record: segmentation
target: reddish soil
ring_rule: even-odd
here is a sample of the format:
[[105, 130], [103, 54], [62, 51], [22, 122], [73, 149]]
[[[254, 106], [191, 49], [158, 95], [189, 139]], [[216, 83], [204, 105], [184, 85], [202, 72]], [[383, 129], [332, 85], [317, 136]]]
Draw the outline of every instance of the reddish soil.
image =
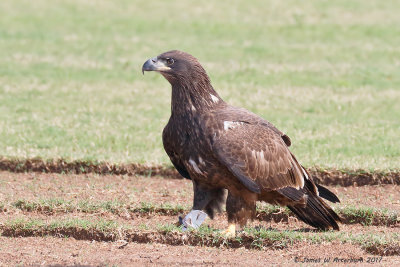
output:
[[[321, 260], [317, 265], [321, 265], [324, 259], [331, 257], [331, 264], [335, 257], [342, 259], [356, 259], [363, 258], [363, 263], [350, 265], [343, 262], [342, 266], [364, 266], [370, 256], [358, 247], [350, 244], [332, 243], [305, 246], [295, 245], [289, 249], [277, 250], [269, 249], [265, 250], [231, 249], [203, 247], [181, 246], [171, 246], [160, 244], [146, 244], [128, 243], [125, 247], [123, 242], [107, 242], [79, 241], [72, 238], [57, 238], [51, 237], [37, 238], [33, 237], [23, 238], [12, 238], [0, 237], [0, 256], [1, 266], [24, 265], [47, 265], [52, 264], [73, 265], [108, 266], [114, 265], [123, 266], [148, 266], [152, 265], [173, 266], [248, 266], [294, 265], [298, 261], [298, 266], [303, 265], [300, 261], [306, 261], [309, 266], [311, 260]], [[399, 257], [383, 257], [380, 264], [386, 266], [396, 266], [400, 261]]]
[[[174, 203], [189, 207], [192, 202], [192, 184], [190, 180], [184, 179], [174, 179], [164, 178], [160, 176], [151, 177], [122, 175], [118, 176], [91, 174], [70, 175], [37, 173], [20, 173], [0, 172], [0, 182], [3, 186], [0, 187], [0, 201], [4, 202], [13, 201], [20, 199], [27, 200], [32, 200], [54, 198], [69, 200], [76, 200], [107, 201], [116, 200], [126, 203], [140, 204], [140, 202], [150, 202], [154, 204], [169, 203]], [[400, 185], [373, 185], [371, 186], [351, 186], [347, 187], [333, 186], [327, 186], [340, 197], [341, 204], [347, 204], [361, 205], [379, 208], [385, 208], [400, 211]]]
[[347, 187], [330, 187], [331, 190], [337, 194], [342, 204], [350, 205], [351, 204], [356, 207], [360, 205], [378, 208], [385, 208], [396, 211], [400, 212], [400, 185], [373, 185], [371, 186], [363, 186], [357, 187], [353, 186]]
[[[258, 250], [241, 248], [235, 249], [168, 245], [155, 243], [149, 244], [126, 243], [122, 241], [112, 242], [95, 242], [68, 238], [46, 237], [33, 237], [15, 238], [2, 236], [0, 240], [0, 266], [21, 265], [45, 265], [54, 264], [69, 265], [76, 264], [101, 266], [117, 264], [122, 266], [131, 265], [209, 265], [228, 266], [234, 264], [240, 266], [293, 265], [297, 256], [299, 261], [329, 257], [338, 257], [342, 259], [363, 258], [363, 264], [352, 264], [356, 266], [363, 266], [369, 257], [376, 257], [366, 252], [357, 245], [335, 241], [315, 245], [294, 244], [286, 248], [277, 250], [273, 249]], [[115, 200], [137, 206], [142, 202], [157, 204], [167, 203], [178, 204], [189, 207], [192, 201], [192, 183], [187, 180], [158, 177], [100, 175], [94, 174], [69, 175], [38, 173], [20, 173], [0, 172], [0, 203], [11, 203], [17, 200], [37, 201], [52, 198], [76, 201], [89, 200], [94, 202], [99, 201]], [[47, 214], [23, 211], [18, 209], [11, 209], [0, 213], [0, 224], [16, 218], [37, 218], [47, 221], [74, 218], [82, 218], [90, 220], [107, 219], [138, 229], [143, 225], [147, 225], [148, 229], [155, 229], [159, 224], [177, 223], [177, 216], [168, 216], [153, 214], [128, 214], [124, 216], [116, 215], [108, 212], [88, 214], [79, 212]], [[400, 211], [399, 185], [377, 185], [375, 186], [347, 187], [331, 186], [332, 191], [336, 192], [344, 205], [353, 204], [354, 206], [363, 205]], [[356, 225], [341, 225], [341, 231], [349, 235], [365, 234], [372, 233], [385, 235], [400, 232], [398, 227]], [[253, 227], [259, 226], [281, 230], [301, 230], [308, 229], [307, 225], [291, 217], [288, 222], [268, 222], [256, 220], [247, 226]], [[206, 224], [219, 229], [227, 227], [226, 216], [222, 215], [213, 221], [207, 220]], [[385, 256], [380, 263], [387, 266], [393, 266], [400, 262], [400, 256]]]
[[69, 200], [112, 201], [116, 200], [126, 203], [132, 203], [149, 202], [157, 204], [162, 203], [179, 203], [186, 206], [191, 204], [192, 200], [192, 184], [190, 180], [184, 179], [173, 179], [163, 178], [159, 176], [155, 177], [131, 176], [118, 176], [91, 174], [73, 175], [26, 173], [19, 174], [7, 172], [0, 172], [0, 201], [14, 201], [20, 199], [31, 200], [55, 198]]

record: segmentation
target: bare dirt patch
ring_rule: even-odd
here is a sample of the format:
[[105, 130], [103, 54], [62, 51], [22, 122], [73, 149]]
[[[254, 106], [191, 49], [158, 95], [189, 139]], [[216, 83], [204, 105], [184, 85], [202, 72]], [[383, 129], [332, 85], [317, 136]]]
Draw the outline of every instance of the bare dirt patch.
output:
[[[142, 176], [114, 175], [82, 174], [71, 174], [67, 175], [63, 174], [33, 173], [15, 173], [2, 171], [0, 174], [0, 201], [15, 200], [20, 199], [29, 200], [41, 198], [56, 198], [68, 200], [84, 199], [93, 200], [119, 200], [123, 202], [130, 203], [150, 202], [155, 204], [160, 203], [179, 203], [183, 206], [190, 206], [192, 201], [192, 184], [190, 180], [184, 179], [170, 179], [159, 176], [152, 177]], [[381, 207], [396, 210], [400, 210], [400, 189], [399, 185], [377, 185], [373, 186], [351, 186], [347, 187], [335, 186], [328, 187], [338, 195], [341, 200], [341, 204], [347, 204], [362, 205], [374, 207]]]
[[357, 206], [362, 205], [366, 206], [375, 207], [385, 208], [398, 211], [400, 212], [400, 185], [374, 185], [372, 186], [364, 186], [334, 187], [330, 187], [331, 190], [336, 193], [343, 204]]
[[69, 200], [86, 200], [119, 201], [130, 203], [150, 202], [159, 203], [175, 202], [184, 205], [190, 205], [192, 201], [192, 182], [186, 179], [169, 179], [158, 176], [153, 178], [145, 176], [110, 175], [84, 174], [78, 175], [76, 174], [66, 175], [51, 173], [22, 173], [0, 172], [0, 182], [2, 185], [0, 188], [0, 201], [8, 201], [20, 199], [24, 199], [28, 200], [42, 198], [55, 198]]
[[[10, 214], [18, 214], [22, 212], [35, 212], [50, 215], [60, 213], [83, 212], [105, 217], [118, 215], [124, 218], [132, 218], [153, 214], [177, 216], [188, 211], [191, 205], [193, 195], [191, 181], [184, 179], [169, 179], [158, 176], [152, 178], [144, 176], [117, 176], [92, 174], [70, 175], [39, 173], [20, 173], [0, 172], [0, 180], [3, 185], [0, 189], [0, 211]], [[399, 225], [400, 197], [398, 185], [380, 185], [382, 186], [344, 187], [330, 187], [340, 198], [342, 203], [335, 205], [344, 223], [362, 223], [370, 225]], [[268, 208], [258, 210], [257, 217], [262, 221], [288, 221], [291, 213], [271, 209], [269, 205], [260, 205]]]
[[[72, 265], [108, 266], [112, 265], [127, 266], [137, 265], [144, 266], [156, 265], [169, 266], [245, 266], [292, 265], [296, 263], [300, 266], [300, 261], [329, 258], [333, 261], [335, 257], [339, 259], [358, 259], [362, 257], [365, 264], [370, 255], [356, 246], [349, 244], [329, 243], [304, 246], [299, 244], [287, 249], [279, 250], [270, 249], [260, 250], [215, 248], [194, 246], [171, 246], [163, 244], [146, 244], [130, 243], [126, 244], [119, 242], [103, 242], [81, 241], [70, 238], [61, 238], [48, 237], [40, 238], [36, 237], [16, 238], [0, 237], [0, 256], [2, 266], [21, 265], [47, 265], [51, 264]], [[382, 257], [381, 264], [388, 266], [394, 266], [399, 262], [399, 258], [394, 256]], [[342, 262], [342, 266], [348, 265]], [[314, 265], [321, 265], [320, 262]]]

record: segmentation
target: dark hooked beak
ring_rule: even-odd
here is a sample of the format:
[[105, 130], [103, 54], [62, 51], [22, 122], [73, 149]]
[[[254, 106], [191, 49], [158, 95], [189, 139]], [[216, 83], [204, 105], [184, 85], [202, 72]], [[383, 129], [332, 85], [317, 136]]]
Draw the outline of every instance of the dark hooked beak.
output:
[[143, 64], [142, 68], [142, 72], [144, 75], [144, 71], [165, 71], [170, 70], [170, 67], [167, 67], [163, 61], [162, 60], [158, 60], [157, 57], [155, 57], [148, 60]]

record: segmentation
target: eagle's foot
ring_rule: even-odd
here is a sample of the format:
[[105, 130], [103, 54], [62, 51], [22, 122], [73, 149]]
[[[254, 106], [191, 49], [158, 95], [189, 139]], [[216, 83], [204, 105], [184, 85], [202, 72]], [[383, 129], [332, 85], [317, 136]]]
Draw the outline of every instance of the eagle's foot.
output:
[[179, 222], [180, 222], [182, 226], [182, 230], [184, 231], [188, 230], [189, 227], [196, 229], [200, 227], [200, 226], [204, 221], [206, 219], [207, 215], [206, 213], [200, 210], [192, 210], [182, 219], [183, 218], [179, 217]]
[[222, 235], [227, 238], [232, 238], [236, 236], [236, 225], [234, 224], [229, 224], [228, 228], [220, 233], [222, 234]]

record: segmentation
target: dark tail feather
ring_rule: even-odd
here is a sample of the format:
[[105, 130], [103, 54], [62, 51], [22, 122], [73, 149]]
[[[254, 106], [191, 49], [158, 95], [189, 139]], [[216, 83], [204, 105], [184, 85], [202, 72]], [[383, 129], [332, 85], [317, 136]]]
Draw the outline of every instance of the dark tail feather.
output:
[[320, 185], [316, 184], [317, 187], [319, 192], [319, 196], [334, 203], [340, 203], [340, 201], [336, 195], [328, 189]]
[[339, 226], [338, 226], [337, 222], [341, 222], [340, 217], [326, 204], [317, 196], [309, 194], [307, 201], [307, 205], [304, 207], [299, 205], [289, 206], [288, 207], [291, 211], [297, 215], [301, 220], [310, 225], [318, 229], [327, 230], [331, 228], [335, 230], [339, 230]]
[[309, 177], [311, 177], [311, 176], [307, 170], [302, 166], [300, 165], [305, 175], [304, 177], [306, 181], [306, 186], [308, 186], [311, 191], [315, 192], [315, 190], [313, 190], [314, 184], [317, 188], [319, 193], [319, 196], [334, 203], [340, 202], [340, 201], [336, 195], [328, 189], [322, 186], [315, 183], [307, 183], [307, 182], [311, 181]]

